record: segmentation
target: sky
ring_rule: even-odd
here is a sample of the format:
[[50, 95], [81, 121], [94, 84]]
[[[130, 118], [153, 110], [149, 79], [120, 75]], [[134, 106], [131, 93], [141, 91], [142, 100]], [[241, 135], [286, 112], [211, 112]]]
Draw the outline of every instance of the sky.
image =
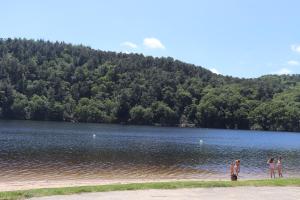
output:
[[0, 0], [0, 38], [14, 38], [41, 39], [53, 41], [64, 41], [68, 43], [85, 45], [99, 50], [135, 53], [160, 57], [165, 57], [169, 56], [182, 61], [204, 67], [216, 73], [238, 77], [257, 77], [268, 74], [293, 74], [300, 73], [300, 0], [284, 0], [279, 1], [269, 0], [169, 0], [57, 0], [42, 1], [38, 0]]

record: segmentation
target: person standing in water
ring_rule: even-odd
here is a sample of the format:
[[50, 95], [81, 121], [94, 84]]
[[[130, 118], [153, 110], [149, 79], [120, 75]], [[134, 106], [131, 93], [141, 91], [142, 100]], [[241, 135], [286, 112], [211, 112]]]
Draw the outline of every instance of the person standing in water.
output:
[[240, 160], [236, 160], [235, 162], [234, 169], [236, 176], [238, 176], [240, 171]]
[[231, 162], [230, 167], [230, 174], [231, 176], [234, 175], [234, 164], [235, 163]]
[[269, 164], [270, 174], [272, 180], [273, 176], [275, 179], [275, 167], [274, 158], [270, 158], [267, 163]]
[[282, 172], [282, 159], [281, 155], [278, 159], [277, 164], [278, 175], [279, 177], [283, 177]]
[[237, 181], [237, 177], [235, 173], [234, 164], [234, 162], [231, 162], [230, 167], [230, 176], [232, 181]]

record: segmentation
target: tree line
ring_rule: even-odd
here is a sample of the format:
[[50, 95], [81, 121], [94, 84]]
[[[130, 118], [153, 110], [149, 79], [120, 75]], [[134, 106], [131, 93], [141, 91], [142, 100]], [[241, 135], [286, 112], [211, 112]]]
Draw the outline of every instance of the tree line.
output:
[[243, 79], [215, 74], [204, 68], [179, 61], [169, 57], [157, 58], [140, 54], [127, 54], [95, 50], [85, 46], [39, 40], [13, 39], [0, 39], [0, 119], [22, 119], [106, 123], [119, 123], [149, 125], [190, 126], [217, 128], [270, 130], [300, 131], [300, 75], [270, 75], [252, 79]]

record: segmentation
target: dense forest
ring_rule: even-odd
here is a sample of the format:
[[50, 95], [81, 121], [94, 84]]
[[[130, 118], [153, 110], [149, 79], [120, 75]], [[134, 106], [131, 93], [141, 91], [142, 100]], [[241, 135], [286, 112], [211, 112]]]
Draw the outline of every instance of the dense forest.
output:
[[218, 128], [300, 131], [300, 75], [270, 75], [252, 79], [242, 79], [219, 75], [213, 73], [201, 67], [181, 62], [172, 58], [156, 58], [139, 54], [127, 54], [94, 50], [88, 47], [57, 42], [53, 43], [48, 41], [19, 39], [0, 39], [0, 119], [21, 119], [108, 123], [143, 124], [147, 125], [190, 126]]

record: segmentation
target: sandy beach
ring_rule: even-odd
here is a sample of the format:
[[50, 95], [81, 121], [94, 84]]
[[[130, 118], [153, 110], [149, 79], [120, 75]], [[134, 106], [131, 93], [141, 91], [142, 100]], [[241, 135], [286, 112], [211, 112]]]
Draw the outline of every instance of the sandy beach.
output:
[[[191, 181], [196, 180], [194, 181], [199, 181], [199, 179], [106, 179], [108, 180], [102, 179], [81, 179], [79, 180], [64, 180], [32, 181], [22, 181], [4, 182], [0, 182], [0, 191], [8, 191], [25, 190], [29, 189], [48, 188], [70, 187], [79, 186], [105, 185], [110, 184], [118, 184], [135, 183], [156, 182], [180, 181], [187, 181], [187, 180]], [[210, 179], [204, 179], [208, 181]]]
[[198, 199], [213, 200], [217, 199], [220, 200], [263, 200], [300, 200], [300, 187], [234, 187], [232, 188], [205, 188], [187, 189], [165, 190], [150, 190], [128, 191], [103, 192], [101, 193], [89, 193], [72, 195], [62, 196], [54, 196], [35, 198], [30, 199], [33, 200], [112, 200], [110, 199], [117, 200], [129, 199], [132, 200], [141, 200], [139, 199], [148, 200], [200, 200]]

